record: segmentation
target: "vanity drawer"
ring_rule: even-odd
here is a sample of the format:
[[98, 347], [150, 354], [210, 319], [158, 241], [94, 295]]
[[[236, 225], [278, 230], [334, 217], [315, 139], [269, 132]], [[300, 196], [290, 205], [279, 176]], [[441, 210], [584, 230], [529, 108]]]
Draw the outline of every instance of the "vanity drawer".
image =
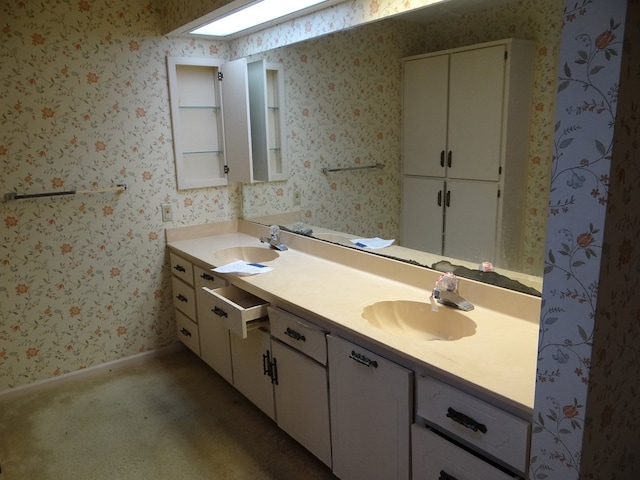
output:
[[320, 363], [323, 365], [327, 365], [327, 355], [326, 332], [319, 327], [312, 324], [297, 316], [283, 310], [271, 307], [267, 307], [271, 330], [271, 335], [284, 343], [289, 345]]
[[202, 290], [213, 297], [211, 304], [211, 312], [224, 320], [225, 325], [230, 331], [243, 338], [247, 338], [247, 331], [258, 326], [266, 320], [268, 302], [237, 287], [231, 285], [213, 290], [205, 287]]
[[471, 446], [475, 446], [490, 456], [512, 467], [521, 473], [526, 472], [528, 453], [530, 424], [529, 423], [485, 402], [429, 377], [419, 376], [416, 383], [416, 412], [418, 416], [450, 433], [454, 437]]
[[178, 278], [174, 276], [172, 280], [173, 301], [175, 308], [181, 311], [194, 321], [197, 321], [196, 312], [196, 306], [195, 295], [193, 287], [187, 284]]
[[197, 266], [193, 267], [195, 282], [195, 288], [197, 292], [203, 288], [201, 287], [206, 287], [210, 289], [215, 289], [224, 287], [228, 285], [228, 282], [224, 279], [214, 274], [209, 271]]
[[193, 285], [193, 266], [190, 261], [185, 260], [176, 254], [170, 251], [170, 259], [171, 271], [173, 275], [181, 279], [190, 285]]
[[418, 480], [429, 479], [482, 480], [512, 480], [518, 477], [497, 468], [472, 454], [438, 434], [422, 425], [415, 424], [411, 426], [412, 438], [412, 478]]
[[200, 357], [200, 346], [198, 325], [181, 312], [176, 309], [176, 321], [178, 336], [179, 340]]

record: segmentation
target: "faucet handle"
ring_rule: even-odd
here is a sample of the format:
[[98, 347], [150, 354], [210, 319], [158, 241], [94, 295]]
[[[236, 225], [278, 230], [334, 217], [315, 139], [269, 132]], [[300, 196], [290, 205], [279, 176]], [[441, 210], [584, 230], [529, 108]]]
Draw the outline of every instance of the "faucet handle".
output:
[[269, 230], [271, 238], [278, 238], [280, 233], [280, 229], [278, 225], [271, 225], [269, 228]]

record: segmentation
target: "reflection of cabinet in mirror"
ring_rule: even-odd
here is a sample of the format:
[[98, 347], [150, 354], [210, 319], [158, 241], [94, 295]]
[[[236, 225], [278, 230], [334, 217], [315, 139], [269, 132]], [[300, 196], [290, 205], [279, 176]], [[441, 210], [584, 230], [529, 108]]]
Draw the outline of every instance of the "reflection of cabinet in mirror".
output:
[[[401, 242], [404, 246], [471, 261], [491, 260], [505, 269], [517, 267], [522, 236], [522, 199], [526, 188], [528, 127], [531, 99], [533, 60], [533, 43], [524, 41], [506, 40], [407, 58], [404, 62], [403, 122], [403, 189]], [[508, 245], [509, 258], [505, 258], [507, 250], [502, 245]]]
[[209, 187], [227, 185], [228, 181], [247, 182], [285, 180], [287, 175], [286, 161], [284, 154], [283, 116], [280, 104], [284, 97], [284, 82], [281, 66], [260, 61], [248, 63], [244, 59], [223, 63], [215, 59], [180, 57], [167, 57], [176, 170], [178, 189]]

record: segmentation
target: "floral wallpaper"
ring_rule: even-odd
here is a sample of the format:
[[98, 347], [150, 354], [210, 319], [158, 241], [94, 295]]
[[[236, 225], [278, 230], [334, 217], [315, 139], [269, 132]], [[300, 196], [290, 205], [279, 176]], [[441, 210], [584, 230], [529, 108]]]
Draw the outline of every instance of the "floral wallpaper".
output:
[[[7, 201], [0, 201], [0, 391], [167, 345], [175, 341], [175, 326], [171, 306], [169, 274], [166, 265], [164, 227], [235, 218], [240, 214], [238, 186], [177, 192], [175, 183], [165, 55], [226, 56], [225, 44], [161, 37], [161, 13], [147, 0], [49, 0], [39, 3], [9, 0], [0, 5], [0, 192], [36, 193], [70, 190], [92, 190], [126, 183], [127, 191]], [[162, 202], [173, 206], [174, 222], [162, 223], [160, 209]]]
[[[631, 206], [633, 186], [638, 182], [637, 161], [638, 103], [637, 16], [635, 42], [627, 40], [627, 48], [634, 44], [633, 54], [623, 55], [625, 0], [566, 1], [560, 62], [548, 226], [532, 446], [530, 479], [638, 478], [640, 466], [634, 452], [640, 438], [637, 429], [639, 410], [636, 388], [640, 365], [638, 351], [640, 337], [637, 316], [638, 254], [632, 245], [638, 234], [637, 214]], [[628, 70], [620, 77], [620, 61], [624, 56]]]
[[[244, 215], [248, 218], [301, 209], [300, 220], [306, 223], [358, 235], [398, 239], [400, 210], [402, 57], [512, 37], [533, 40], [536, 44], [534, 88], [528, 161], [529, 181], [523, 208], [526, 233], [521, 271], [541, 275], [543, 270], [546, 215], [553, 128], [557, 58], [562, 23], [561, 4], [556, 0], [546, 0], [542, 2], [511, 2], [475, 9], [472, 15], [451, 16], [422, 27], [411, 22], [387, 20], [264, 52], [258, 56], [284, 65], [287, 96], [286, 115], [291, 181], [244, 186]], [[385, 164], [385, 169], [323, 174], [321, 168], [375, 165]], [[301, 191], [301, 207], [293, 206], [294, 191]], [[251, 47], [241, 48], [237, 46], [231, 51], [248, 51]], [[272, 44], [258, 36], [258, 43]]]

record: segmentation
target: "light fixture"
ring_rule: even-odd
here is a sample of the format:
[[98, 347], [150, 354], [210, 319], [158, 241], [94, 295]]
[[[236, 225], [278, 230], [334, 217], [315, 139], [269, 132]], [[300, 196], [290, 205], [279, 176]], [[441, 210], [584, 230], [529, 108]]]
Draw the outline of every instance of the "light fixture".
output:
[[259, 0], [221, 17], [215, 19], [188, 32], [192, 34], [224, 37], [267, 23], [321, 3], [328, 1], [326, 0]]

